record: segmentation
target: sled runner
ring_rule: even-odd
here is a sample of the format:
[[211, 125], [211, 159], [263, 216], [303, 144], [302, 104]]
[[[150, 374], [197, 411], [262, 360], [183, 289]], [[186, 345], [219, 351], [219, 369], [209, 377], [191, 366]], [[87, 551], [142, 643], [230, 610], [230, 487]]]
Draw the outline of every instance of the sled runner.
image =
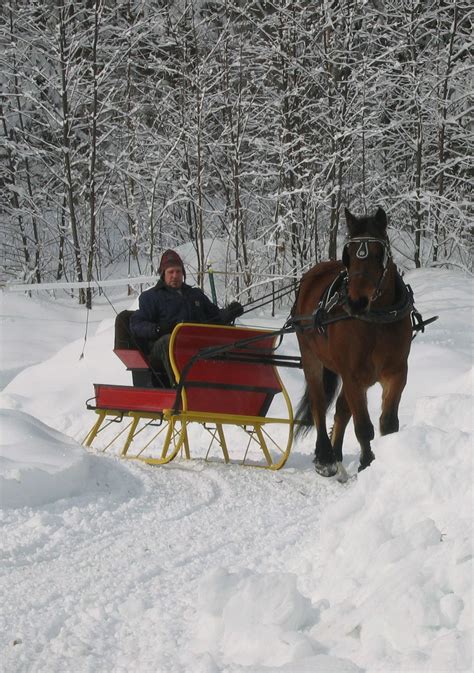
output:
[[[146, 357], [136, 348], [119, 348], [114, 351], [132, 373], [134, 384], [141, 381], [142, 385], [124, 386], [94, 383], [95, 397], [86, 404], [98, 417], [83, 443], [89, 448], [100, 432], [107, 437], [103, 451], [114, 445], [119, 445], [121, 457], [136, 459], [154, 465], [167, 464], [180, 453], [187, 458], [198, 456], [208, 460], [216, 460], [216, 453], [224, 462], [263, 467], [272, 470], [280, 469], [288, 459], [293, 439], [293, 412], [290, 399], [277, 371], [276, 365], [299, 366], [299, 359], [273, 354], [277, 336], [268, 330], [212, 325], [182, 323], [176, 326], [171, 336], [169, 345], [170, 359], [177, 383], [175, 388], [151, 387], [151, 372]], [[203, 436], [209, 437], [207, 447], [203, 446]], [[269, 414], [275, 407], [276, 415]], [[116, 423], [122, 424], [118, 432]], [[202, 431], [195, 432], [197, 425]]]

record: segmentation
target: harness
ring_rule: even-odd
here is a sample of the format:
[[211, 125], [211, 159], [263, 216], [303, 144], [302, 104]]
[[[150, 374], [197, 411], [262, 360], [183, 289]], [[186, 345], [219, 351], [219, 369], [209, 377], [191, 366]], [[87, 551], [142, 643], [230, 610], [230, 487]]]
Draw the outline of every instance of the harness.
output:
[[405, 283], [397, 273], [396, 280], [398, 299], [393, 305], [379, 309], [374, 309], [362, 314], [352, 315], [347, 304], [347, 286], [348, 278], [347, 271], [343, 270], [326, 289], [318, 305], [312, 314], [302, 315], [297, 316], [292, 314], [285, 325], [294, 327], [297, 332], [302, 332], [315, 329], [321, 334], [325, 336], [327, 325], [344, 320], [355, 319], [377, 324], [388, 324], [398, 322], [409, 314], [411, 315], [412, 329], [415, 333], [420, 331], [424, 332], [425, 326], [437, 320], [438, 315], [424, 321], [422, 316], [416, 309], [414, 305], [414, 294], [410, 285]]
[[377, 243], [382, 247], [383, 255], [382, 265], [383, 270], [371, 299], [371, 303], [382, 294], [382, 287], [388, 268], [388, 264], [391, 257], [390, 247], [388, 241], [368, 236], [350, 238], [344, 245], [342, 258], [346, 268], [342, 270], [325, 290], [313, 314], [297, 316], [293, 314], [295, 303], [285, 326], [293, 326], [298, 333], [314, 329], [325, 336], [327, 326], [332, 323], [350, 319], [355, 319], [377, 324], [388, 324], [398, 322], [410, 314], [412, 329], [415, 333], [419, 331], [424, 332], [425, 326], [435, 321], [439, 316], [433, 317], [425, 321], [414, 305], [414, 294], [410, 285], [406, 284], [397, 271], [395, 276], [396, 294], [397, 299], [394, 304], [355, 315], [350, 310], [347, 291], [349, 280], [356, 275], [365, 275], [365, 272], [350, 273], [348, 266], [348, 246], [355, 243], [359, 245], [355, 254], [358, 259], [366, 259], [369, 255], [368, 243]]

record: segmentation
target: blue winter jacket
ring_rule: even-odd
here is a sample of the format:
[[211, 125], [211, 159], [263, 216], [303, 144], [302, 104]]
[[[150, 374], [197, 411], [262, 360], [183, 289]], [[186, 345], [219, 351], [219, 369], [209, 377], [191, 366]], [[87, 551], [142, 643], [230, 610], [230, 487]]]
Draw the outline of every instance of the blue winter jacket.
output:
[[130, 329], [137, 338], [147, 340], [152, 340], [171, 332], [175, 325], [180, 322], [209, 323], [222, 324], [224, 321], [219, 308], [211, 302], [200, 288], [189, 286], [184, 282], [179, 291], [169, 287], [160, 279], [156, 286], [145, 291], [139, 296], [139, 308], [130, 316]]

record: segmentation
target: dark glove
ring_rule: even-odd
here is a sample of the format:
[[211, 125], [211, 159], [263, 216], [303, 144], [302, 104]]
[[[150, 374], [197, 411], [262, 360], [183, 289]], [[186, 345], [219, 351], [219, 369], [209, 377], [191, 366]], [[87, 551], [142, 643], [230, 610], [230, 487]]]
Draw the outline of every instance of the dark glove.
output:
[[167, 321], [159, 321], [157, 324], [156, 331], [159, 337], [160, 336], [164, 336], [162, 335], [170, 334], [173, 330], [177, 323], [178, 322], [172, 321], [173, 322]]
[[245, 312], [242, 306], [238, 301], [233, 301], [226, 307], [221, 311], [221, 316], [224, 323], [232, 323], [236, 318], [241, 316]]
[[237, 301], [232, 301], [227, 308], [235, 318], [242, 316], [244, 312], [243, 306]]

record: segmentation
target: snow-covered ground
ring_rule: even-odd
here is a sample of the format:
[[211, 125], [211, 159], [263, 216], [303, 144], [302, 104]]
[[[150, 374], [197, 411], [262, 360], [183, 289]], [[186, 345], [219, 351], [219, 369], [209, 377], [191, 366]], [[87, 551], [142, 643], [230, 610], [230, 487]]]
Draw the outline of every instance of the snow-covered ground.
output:
[[[313, 435], [295, 445], [286, 467], [276, 472], [179, 459], [159, 469], [118, 458], [113, 452], [87, 451], [79, 444], [94, 420], [84, 406], [94, 382], [129, 383], [129, 375], [112, 353], [114, 312], [104, 297], [89, 314], [85, 340], [86, 311], [68, 300], [4, 293], [1, 297], [2, 363], [0, 462], [1, 533], [0, 668], [4, 673], [360, 673], [472, 671], [472, 397], [472, 281], [455, 272], [420, 269], [407, 274], [423, 316], [440, 315], [440, 319], [415, 339], [410, 358], [410, 377], [401, 405], [401, 429], [398, 434], [374, 440], [375, 463], [345, 485], [317, 476], [311, 465]], [[281, 372], [295, 405], [303, 392], [303, 377], [296, 369]], [[347, 433], [345, 466], [355, 476], [359, 450], [352, 429]], [[279, 316], [251, 315], [240, 323], [280, 328], [287, 316], [284, 311]], [[379, 390], [375, 387], [368, 396], [374, 420], [378, 417]], [[124, 295], [113, 299], [117, 311], [136, 304]], [[295, 338], [285, 336], [284, 351], [297, 353]]]

